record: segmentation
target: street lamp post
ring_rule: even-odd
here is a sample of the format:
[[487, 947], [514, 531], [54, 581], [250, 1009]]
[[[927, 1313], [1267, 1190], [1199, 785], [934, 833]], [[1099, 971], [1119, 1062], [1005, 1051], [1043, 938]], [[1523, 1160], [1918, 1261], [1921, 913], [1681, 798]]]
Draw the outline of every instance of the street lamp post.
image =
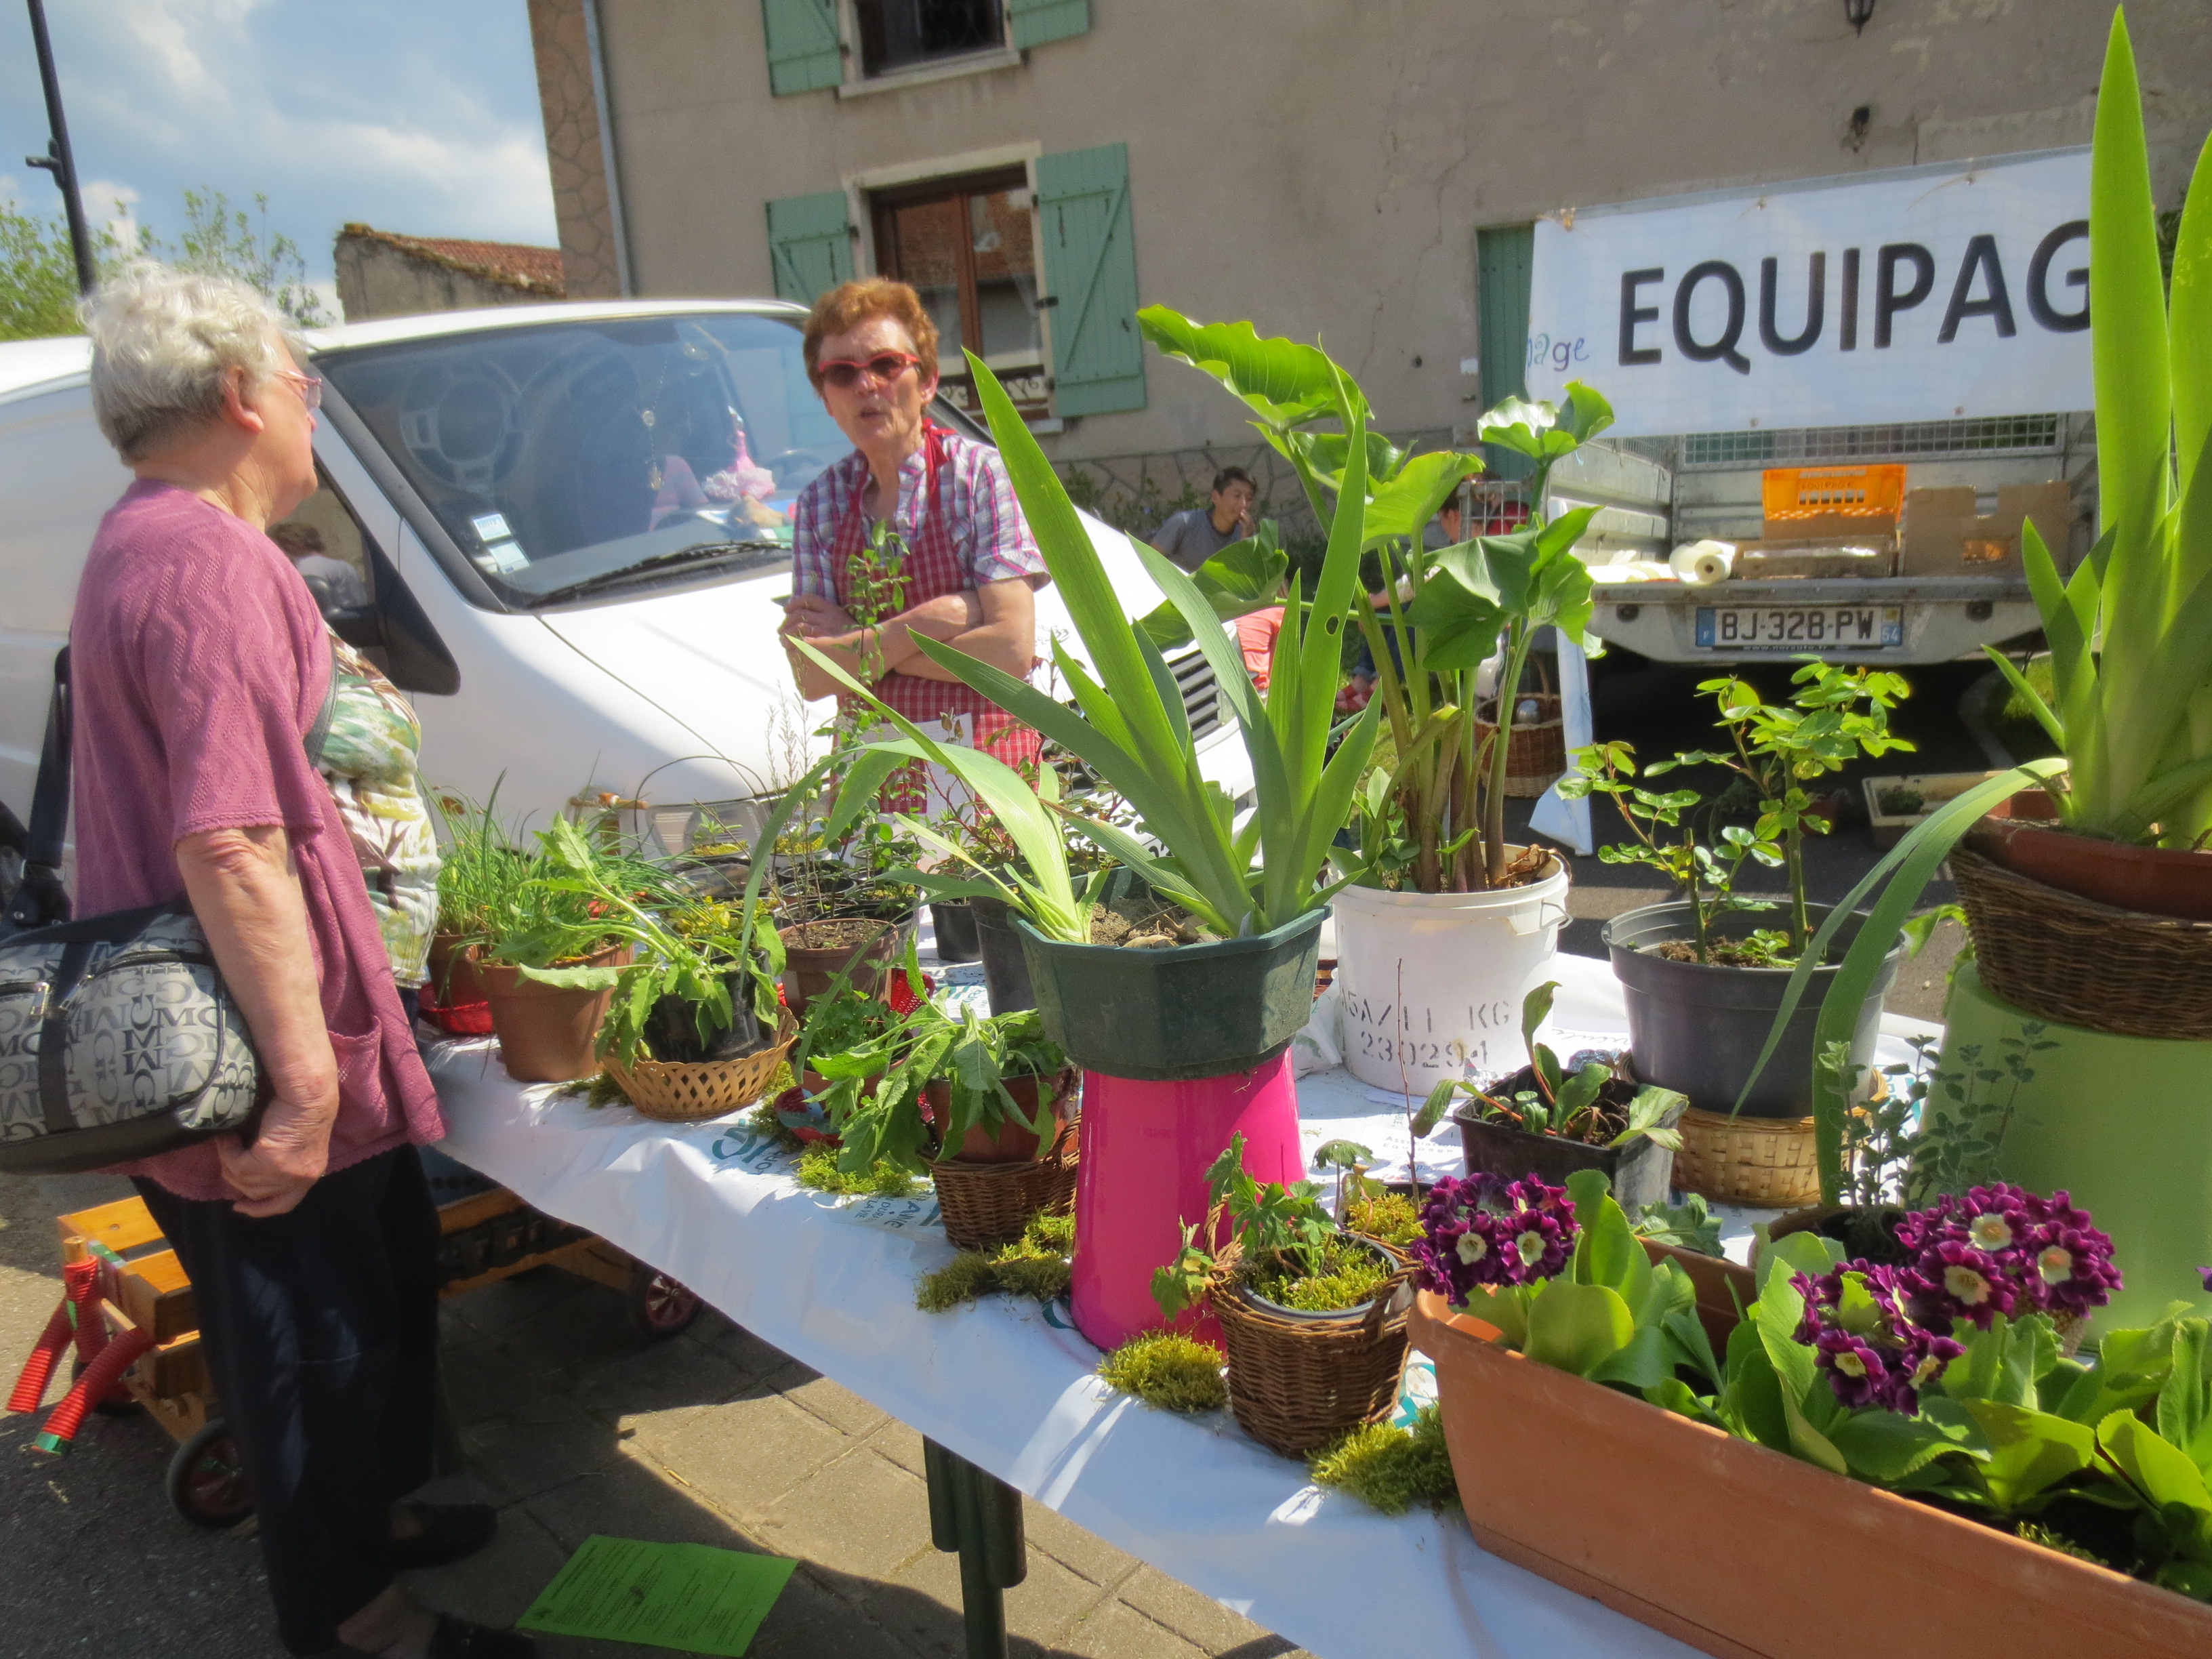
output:
[[62, 194], [81, 293], [88, 294], [95, 285], [96, 270], [68, 136], [62, 98], [42, 0], [27, 0], [50, 125], [51, 138], [47, 155], [26, 157], [27, 165], [52, 173]]

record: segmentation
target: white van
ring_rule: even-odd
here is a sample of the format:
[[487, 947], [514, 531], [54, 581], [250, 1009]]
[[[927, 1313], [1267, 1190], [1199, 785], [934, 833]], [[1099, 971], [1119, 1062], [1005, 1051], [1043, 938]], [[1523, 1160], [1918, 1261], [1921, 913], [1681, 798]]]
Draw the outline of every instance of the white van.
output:
[[[637, 826], [670, 853], [684, 852], [705, 816], [735, 827], [754, 819], [750, 800], [794, 776], [793, 753], [829, 708], [799, 704], [775, 633], [789, 580], [792, 497], [848, 447], [806, 380], [800, 351], [803, 309], [781, 302], [629, 302], [508, 308], [378, 321], [313, 333], [313, 362], [326, 382], [316, 447], [323, 488], [295, 515], [364, 578], [370, 601], [332, 617], [338, 631], [377, 656], [419, 710], [426, 781], [481, 803], [497, 784], [500, 817], [546, 822], [580, 793], [646, 801]], [[88, 344], [82, 337], [0, 345], [0, 802], [28, 817], [54, 653], [64, 640], [80, 572], [98, 520], [130, 479], [94, 426], [87, 382]], [[1201, 655], [1191, 647], [1172, 657], [1205, 773], [1240, 799], [1251, 789], [1249, 761]], [[1133, 617], [1162, 599], [1123, 534], [1087, 517], [1085, 526]], [[1054, 588], [1038, 594], [1038, 626], [1079, 645]], [[982, 438], [968, 417], [940, 403], [939, 420]]]

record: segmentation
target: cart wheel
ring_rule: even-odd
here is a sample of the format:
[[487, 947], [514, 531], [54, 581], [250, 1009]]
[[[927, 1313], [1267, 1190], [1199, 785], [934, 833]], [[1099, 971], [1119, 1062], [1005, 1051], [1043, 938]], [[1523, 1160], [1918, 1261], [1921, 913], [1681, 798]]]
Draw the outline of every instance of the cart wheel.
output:
[[691, 1327], [703, 1305], [700, 1297], [671, 1276], [641, 1261], [635, 1264], [625, 1298], [627, 1310], [635, 1330], [649, 1340], [664, 1340], [676, 1337]]
[[212, 1419], [179, 1446], [169, 1463], [166, 1480], [167, 1493], [174, 1509], [188, 1523], [211, 1530], [223, 1530], [237, 1525], [254, 1511], [256, 1498], [228, 1425], [221, 1419]]
[[[137, 1400], [121, 1389], [118, 1383], [118, 1391], [94, 1404], [93, 1409], [104, 1416], [113, 1418], [131, 1417], [143, 1409]], [[72, 1356], [70, 1377], [73, 1385], [81, 1376], [86, 1365], [82, 1356]]]

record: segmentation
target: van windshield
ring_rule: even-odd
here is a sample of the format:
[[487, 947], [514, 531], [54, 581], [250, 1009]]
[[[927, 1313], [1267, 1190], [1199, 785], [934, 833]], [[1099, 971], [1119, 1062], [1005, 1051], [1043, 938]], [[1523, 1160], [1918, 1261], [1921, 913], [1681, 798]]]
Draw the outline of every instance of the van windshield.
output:
[[789, 562], [793, 498], [825, 467], [850, 449], [805, 379], [798, 321], [770, 316], [714, 313], [555, 322], [322, 354], [315, 363], [412, 484], [452, 539], [504, 603], [526, 609], [637, 584], [770, 570]]

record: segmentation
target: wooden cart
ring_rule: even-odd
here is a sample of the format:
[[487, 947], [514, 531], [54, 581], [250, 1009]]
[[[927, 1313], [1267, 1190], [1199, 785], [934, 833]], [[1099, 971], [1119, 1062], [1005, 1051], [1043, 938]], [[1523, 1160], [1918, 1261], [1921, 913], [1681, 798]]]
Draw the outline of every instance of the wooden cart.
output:
[[[167, 1472], [167, 1495], [179, 1515], [197, 1526], [222, 1529], [241, 1522], [254, 1509], [252, 1489], [214, 1393], [199, 1339], [192, 1286], [142, 1200], [135, 1196], [56, 1218], [64, 1263], [90, 1259], [98, 1265], [100, 1306], [111, 1334], [144, 1330], [155, 1344], [122, 1376], [130, 1400], [112, 1400], [99, 1409], [110, 1413], [144, 1408], [179, 1444]], [[558, 1267], [622, 1292], [633, 1325], [647, 1339], [669, 1339], [688, 1328], [702, 1308], [699, 1298], [679, 1283], [583, 1230], [538, 1212], [506, 1189], [495, 1188], [441, 1205], [440, 1295], [449, 1298], [543, 1267]]]

